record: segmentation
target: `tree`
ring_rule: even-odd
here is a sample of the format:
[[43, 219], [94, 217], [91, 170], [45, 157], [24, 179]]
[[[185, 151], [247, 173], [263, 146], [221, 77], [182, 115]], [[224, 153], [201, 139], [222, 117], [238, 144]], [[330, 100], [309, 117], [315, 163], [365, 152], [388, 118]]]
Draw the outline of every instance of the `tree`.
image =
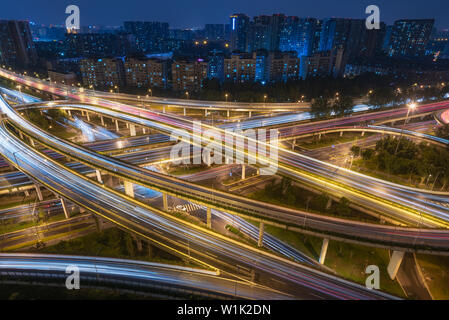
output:
[[336, 207], [336, 210], [338, 214], [345, 216], [349, 216], [351, 213], [350, 202], [347, 198], [343, 197], [342, 197], [338, 203]]
[[328, 98], [322, 97], [320, 97], [315, 99], [311, 105], [311, 113], [317, 117], [323, 117], [328, 116], [331, 114], [331, 110]]
[[449, 124], [445, 124], [437, 128], [436, 133], [437, 136], [444, 139], [449, 139]]
[[353, 145], [350, 150], [352, 155], [355, 157], [358, 157], [360, 154], [361, 150], [360, 146]]
[[342, 116], [342, 115], [346, 115], [351, 114], [354, 106], [354, 103], [352, 98], [348, 96], [342, 96], [337, 98], [334, 104], [333, 108], [336, 114]]

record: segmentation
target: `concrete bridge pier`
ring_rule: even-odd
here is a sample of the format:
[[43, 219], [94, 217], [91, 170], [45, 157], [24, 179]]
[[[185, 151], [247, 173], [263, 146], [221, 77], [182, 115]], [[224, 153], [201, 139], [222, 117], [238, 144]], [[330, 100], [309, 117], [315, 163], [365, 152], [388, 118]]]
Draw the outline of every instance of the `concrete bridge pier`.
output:
[[102, 184], [103, 184], [101, 173], [98, 169], [94, 170], [96, 171], [96, 177], [98, 182]]
[[365, 135], [365, 131], [362, 131], [361, 136], [363, 137]]
[[343, 131], [340, 131], [340, 137], [344, 136], [343, 135]]
[[183, 115], [186, 116], [186, 109], [184, 106], [183, 111]]
[[136, 136], [136, 128], [134, 124], [129, 124], [130, 132], [130, 136]]
[[36, 191], [39, 201], [43, 201], [43, 196], [39, 185], [35, 184], [35, 187]]
[[230, 116], [230, 111], [228, 108], [227, 113], [227, 118], [231, 117]]
[[86, 111], [86, 113], [87, 121], [90, 122], [90, 117], [89, 112]]
[[387, 268], [388, 273], [391, 279], [393, 280], [395, 279], [400, 266], [404, 257], [404, 252], [402, 251], [393, 251], [393, 252], [390, 258], [390, 261]]
[[209, 207], [207, 207], [207, 228], [211, 229], [211, 208]]
[[326, 210], [330, 209], [332, 205], [332, 198], [329, 197], [328, 201], [326, 205]]
[[142, 134], [146, 134], [146, 129], [144, 126], [142, 129]]
[[120, 130], [119, 125], [118, 119], [115, 120], [116, 131], [119, 131]]
[[148, 254], [148, 255], [150, 258], [153, 257], [153, 248], [150, 242], [147, 242]]
[[322, 265], [324, 264], [326, 256], [329, 243], [329, 239], [325, 238], [323, 241], [321, 250], [319, 259], [319, 263]]
[[166, 112], [166, 108], [167, 107], [163, 106], [163, 111], [164, 115]]
[[124, 182], [125, 194], [130, 197], [134, 198], [134, 188], [132, 183], [128, 181], [125, 180]]
[[70, 218], [70, 215], [67, 209], [67, 207], [65, 199], [61, 197], [61, 199], [60, 197], [62, 207], [64, 212], [65, 218], [68, 219]]
[[253, 117], [252, 116], [252, 111], [249, 111], [249, 118]]
[[260, 222], [259, 229], [258, 246], [258, 247], [262, 247], [263, 245], [264, 229], [264, 223], [262, 222]]
[[246, 168], [245, 164], [242, 164], [242, 176], [241, 178], [243, 181], [246, 177]]
[[104, 119], [102, 115], [100, 115], [101, 126], [102, 125], [104, 128], [105, 124]]
[[142, 240], [138, 237], [134, 235], [134, 237], [133, 235], [135, 242], [136, 240], [137, 248], [138, 252], [142, 252], [143, 248]]
[[163, 193], [163, 209], [164, 211], [168, 211], [168, 201], [167, 194], [165, 193]]
[[72, 118], [71, 110], [67, 110], [67, 112], [70, 118], [71, 116]]

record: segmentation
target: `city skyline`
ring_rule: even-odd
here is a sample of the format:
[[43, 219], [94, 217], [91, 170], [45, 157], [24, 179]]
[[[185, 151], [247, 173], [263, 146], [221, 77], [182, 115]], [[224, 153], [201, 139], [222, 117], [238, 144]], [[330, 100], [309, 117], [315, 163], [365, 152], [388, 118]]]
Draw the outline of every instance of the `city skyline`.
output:
[[[397, 1], [393, 3], [389, 1], [376, 1], [378, 2], [348, 0], [335, 6], [332, 1], [320, 0], [320, 4], [315, 3], [292, 3], [282, 0], [273, 4], [265, 0], [259, 1], [256, 8], [253, 3], [242, 3], [232, 0], [222, 4], [212, 4], [202, 0], [198, 0], [193, 3], [185, 4], [181, 1], [167, 3], [139, 3], [133, 0], [127, 2], [127, 13], [117, 9], [118, 5], [106, 5], [107, 1], [101, 0], [94, 3], [83, 0], [73, 2], [62, 2], [52, 5], [51, 9], [42, 10], [42, 6], [38, 1], [23, 0], [5, 4], [5, 9], [0, 17], [2, 19], [12, 19], [27, 20], [41, 24], [63, 24], [66, 18], [65, 9], [68, 4], [77, 4], [81, 11], [81, 25], [112, 26], [123, 25], [123, 21], [161, 21], [168, 22], [171, 28], [201, 28], [206, 24], [221, 23], [225, 24], [229, 22], [229, 15], [236, 13], [244, 13], [251, 17], [259, 15], [278, 13], [283, 13], [289, 16], [324, 18], [340, 17], [349, 18], [363, 18], [367, 16], [364, 12], [366, 7], [371, 4], [379, 5], [381, 12], [381, 20], [388, 24], [392, 24], [395, 20], [406, 18], [414, 19], [427, 18], [434, 18], [436, 22], [435, 26], [440, 29], [449, 28], [449, 18], [443, 13], [449, 11], [449, 3], [442, 3], [438, 1], [429, 1], [425, 2], [411, 1], [405, 6]], [[32, 17], [27, 13], [33, 12]]]

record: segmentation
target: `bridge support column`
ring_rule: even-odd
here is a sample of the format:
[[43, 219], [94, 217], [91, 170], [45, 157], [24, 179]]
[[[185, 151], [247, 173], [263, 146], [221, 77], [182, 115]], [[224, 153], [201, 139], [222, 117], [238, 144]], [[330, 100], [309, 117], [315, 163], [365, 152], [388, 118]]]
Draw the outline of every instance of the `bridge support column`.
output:
[[206, 162], [207, 160], [207, 166], [210, 167], [211, 165], [211, 156], [209, 152], [207, 155]]
[[23, 134], [20, 130], [19, 132], [19, 136], [22, 141], [24, 138]]
[[103, 126], [105, 126], [104, 119], [102, 115], [100, 115], [100, 119], [102, 127]]
[[340, 131], [340, 137], [344, 136], [343, 135], [343, 131]]
[[246, 169], [245, 164], [242, 164], [242, 175], [241, 179], [244, 180], [246, 177]]
[[227, 116], [229, 119], [230, 115], [230, 110], [228, 108], [227, 112]]
[[167, 194], [165, 193], [163, 193], [163, 209], [164, 211], [168, 211], [168, 203]]
[[163, 106], [163, 111], [164, 115], [166, 112], [166, 108], [167, 107]]
[[402, 262], [404, 256], [404, 252], [400, 251], [393, 251], [393, 252], [390, 258], [390, 261], [387, 268], [388, 273], [391, 279], [393, 280], [395, 279], [400, 266]]
[[207, 207], [207, 228], [211, 229], [211, 208], [209, 207]]
[[126, 128], [129, 129], [129, 123], [128, 122], [124, 123], [126, 124]]
[[263, 245], [264, 229], [264, 223], [262, 222], [260, 222], [259, 229], [258, 246], [258, 247], [262, 247]]
[[64, 198], [59, 199], [61, 200], [61, 204], [64, 212], [65, 218], [68, 219], [70, 218], [70, 215], [67, 209], [67, 207], [66, 202]]
[[249, 118], [253, 117], [252, 116], [252, 112], [250, 110], [249, 112]]
[[119, 125], [118, 119], [116, 119], [115, 122], [116, 127], [116, 131], [119, 131], [120, 130]]
[[91, 215], [92, 217], [95, 221], [96, 226], [97, 230], [97, 232], [101, 232], [103, 228], [103, 223], [102, 219], [98, 217], [93, 213]]
[[98, 169], [94, 171], [96, 171], [96, 173], [97, 181], [102, 184], [103, 183], [101, 175], [101, 173]]
[[186, 116], [186, 109], [184, 106], [183, 111], [183, 115]]
[[88, 120], [90, 123], [90, 117], [89, 112], [86, 111], [87, 122]]
[[28, 196], [29, 198], [30, 194], [28, 190], [24, 190], [24, 193], [27, 198]]
[[362, 138], [365, 134], [365, 131], [362, 131], [361, 137], [362, 135]]
[[130, 182], [125, 180], [124, 182], [125, 194], [133, 198], [134, 198], [134, 191], [133, 184]]
[[326, 205], [326, 210], [330, 209], [332, 205], [332, 198], [329, 197], [328, 201]]
[[144, 126], [142, 129], [142, 133], [145, 134], [146, 134], [146, 129]]
[[323, 241], [321, 250], [319, 259], [319, 263], [322, 265], [324, 264], [327, 251], [329, 243], [329, 239], [325, 238]]
[[148, 242], [147, 241], [148, 252], [148, 256], [151, 258], [153, 255], [153, 250], [152, 245]]
[[296, 145], [296, 137], [292, 142], [292, 150], [294, 150]]
[[321, 133], [319, 133], [319, 135], [318, 139], [321, 140]]
[[135, 242], [136, 240], [137, 248], [138, 252], [142, 252], [143, 249], [142, 240], [136, 236], [134, 236]]
[[70, 118], [72, 116], [71, 111], [72, 110], [67, 110], [67, 112]]
[[32, 147], [35, 147], [35, 143], [33, 139], [31, 138], [30, 137], [30, 142]]
[[43, 201], [43, 196], [39, 185], [35, 184], [35, 187], [36, 191], [39, 201]]
[[132, 136], [136, 136], [136, 128], [134, 124], [129, 124], [130, 131], [130, 135]]

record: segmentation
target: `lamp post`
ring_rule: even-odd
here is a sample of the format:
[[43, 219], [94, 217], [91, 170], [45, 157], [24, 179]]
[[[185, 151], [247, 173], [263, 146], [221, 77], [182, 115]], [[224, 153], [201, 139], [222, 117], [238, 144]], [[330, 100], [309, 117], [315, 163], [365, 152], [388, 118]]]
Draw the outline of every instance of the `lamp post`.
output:
[[394, 155], [396, 155], [398, 150], [399, 145], [402, 137], [404, 128], [407, 123], [410, 111], [416, 110], [417, 104], [413, 102], [408, 105], [408, 109], [407, 113], [406, 118], [402, 127], [401, 130], [397, 145], [395, 151]]

